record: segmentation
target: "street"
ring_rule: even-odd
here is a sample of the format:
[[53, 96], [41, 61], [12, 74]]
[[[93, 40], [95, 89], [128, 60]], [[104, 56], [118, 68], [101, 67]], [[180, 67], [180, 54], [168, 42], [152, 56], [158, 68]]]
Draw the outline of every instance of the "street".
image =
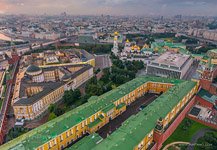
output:
[[146, 95], [138, 99], [131, 104], [132, 105], [127, 106], [127, 108], [125, 112], [124, 112], [119, 116], [112, 120], [107, 124], [97, 131], [97, 132], [102, 138], [106, 138], [108, 134], [111, 134], [113, 132], [122, 125], [122, 123], [126, 120], [131, 116], [137, 114], [139, 111], [140, 106], [144, 104], [147, 105], [154, 101], [157, 97], [157, 95], [155, 94], [146, 94]]

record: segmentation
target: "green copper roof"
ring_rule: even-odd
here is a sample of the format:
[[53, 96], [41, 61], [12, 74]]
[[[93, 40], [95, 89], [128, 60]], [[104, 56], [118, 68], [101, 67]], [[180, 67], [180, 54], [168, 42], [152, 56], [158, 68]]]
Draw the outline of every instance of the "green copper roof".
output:
[[116, 109], [120, 109], [124, 107], [125, 106], [127, 105], [124, 103], [119, 104], [116, 108]]
[[[156, 124], [156, 122], [160, 117], [164, 118], [179, 102], [188, 93], [196, 84], [195, 82], [187, 81], [183, 81], [183, 82], [170, 88], [169, 90], [159, 97], [149, 105], [137, 114], [132, 116], [124, 122], [122, 126], [109, 136], [100, 143], [96, 144], [92, 148], [94, 150], [99, 150], [103, 149], [108, 150], [118, 149], [119, 150], [130, 150], [134, 148], [138, 143], [142, 141], [143, 138], [153, 130]], [[90, 148], [89, 148], [85, 150], [87, 150], [92, 149]]]
[[[0, 147], [1, 150], [7, 150], [9, 149], [20, 150], [20, 147], [25, 147], [25, 149], [34, 149], [46, 143], [72, 127], [101, 110], [105, 109], [119, 99], [137, 88], [147, 82], [156, 82], [169, 83], [180, 86], [176, 87], [176, 86], [158, 98], [159, 105], [155, 104], [156, 106], [152, 106], [152, 103], [150, 106], [154, 111], [159, 107], [160, 114], [164, 116], [179, 99], [179, 98], [183, 96], [195, 83], [189, 81], [185, 81], [176, 79], [172, 79], [157, 77], [142, 76], [134, 79], [120, 86], [115, 89], [104, 94], [98, 97], [96, 96], [91, 98], [88, 102], [57, 118], [44, 124], [37, 128], [36, 128], [29, 132], [1, 146]], [[170, 105], [167, 104], [170, 103]], [[177, 88], [180, 87], [182, 88]], [[155, 115], [157, 114], [152, 114]]]
[[115, 149], [122, 150], [130, 150], [132, 149], [141, 142], [144, 137], [153, 130], [156, 124], [156, 122], [160, 117], [164, 118], [179, 102], [196, 84], [197, 83], [189, 81], [185, 81], [171, 88], [166, 92], [141, 111], [136, 115], [132, 116], [123, 123], [123, 125], [108, 137], [98, 144], [92, 149], [96, 150], [100, 150], [102, 149], [111, 150]]
[[69, 148], [65, 150], [77, 150], [75, 149], [80, 150], [87, 150], [92, 148], [97, 144], [103, 140], [102, 137], [101, 138], [98, 134], [94, 133], [95, 134], [92, 134], [83, 138], [83, 139], [79, 141], [75, 144]]

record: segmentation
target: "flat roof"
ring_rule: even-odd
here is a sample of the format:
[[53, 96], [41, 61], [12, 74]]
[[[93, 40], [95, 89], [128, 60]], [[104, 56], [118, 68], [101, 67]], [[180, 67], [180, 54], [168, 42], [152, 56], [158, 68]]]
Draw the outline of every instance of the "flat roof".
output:
[[180, 68], [184, 65], [187, 60], [189, 59], [190, 55], [181, 54], [170, 52], [166, 52], [151, 62], [153, 63], [157, 63], [159, 64], [172, 66]]
[[73, 150], [78, 149], [83, 150], [87, 150], [92, 148], [96, 146], [95, 145], [102, 141], [104, 139], [97, 134], [95, 133], [92, 134], [88, 136], [86, 136], [81, 140], [77, 142], [77, 143], [70, 147], [65, 150]]
[[[122, 148], [126, 147], [127, 149], [131, 148], [134, 144], [143, 138], [145, 134], [149, 133], [154, 127], [157, 119], [160, 117], [165, 117], [165, 116], [196, 84], [195, 82], [176, 79], [170, 79], [158, 77], [142, 76], [134, 79], [98, 97], [96, 96], [88, 100], [88, 102], [40, 126], [27, 133], [22, 135], [15, 139], [1, 146], [0, 145], [0, 149], [5, 150], [7, 149], [20, 150], [20, 146], [32, 149], [36, 148], [46, 143], [72, 127], [82, 122], [82, 121], [116, 101], [145, 83], [150, 82], [171, 83], [169, 84], [178, 85], [171, 88], [165, 93], [159, 97], [138, 114], [139, 115], [132, 116], [126, 121], [122, 127], [121, 127], [99, 145], [98, 149], [102, 148], [103, 146], [109, 149], [116, 147]], [[127, 139], [128, 144], [124, 143]]]

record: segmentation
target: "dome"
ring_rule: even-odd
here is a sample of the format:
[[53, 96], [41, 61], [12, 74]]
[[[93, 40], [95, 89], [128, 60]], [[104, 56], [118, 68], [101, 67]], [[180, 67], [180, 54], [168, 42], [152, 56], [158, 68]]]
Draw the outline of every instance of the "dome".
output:
[[114, 32], [114, 35], [118, 35], [118, 32]]
[[40, 74], [42, 70], [40, 70], [42, 69], [35, 65], [29, 65], [26, 70], [26, 73], [30, 75], [35, 75]]
[[126, 43], [129, 43], [129, 40], [127, 38]]

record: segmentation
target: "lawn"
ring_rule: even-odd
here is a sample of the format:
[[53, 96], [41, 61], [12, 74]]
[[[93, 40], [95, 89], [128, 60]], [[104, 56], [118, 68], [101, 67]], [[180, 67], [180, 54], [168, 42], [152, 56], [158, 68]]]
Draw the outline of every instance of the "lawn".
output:
[[173, 134], [163, 143], [163, 147], [170, 143], [177, 141], [190, 142], [191, 139], [194, 134], [199, 130], [203, 128], [210, 128], [206, 126], [194, 121], [187, 118], [185, 118], [177, 128]]

